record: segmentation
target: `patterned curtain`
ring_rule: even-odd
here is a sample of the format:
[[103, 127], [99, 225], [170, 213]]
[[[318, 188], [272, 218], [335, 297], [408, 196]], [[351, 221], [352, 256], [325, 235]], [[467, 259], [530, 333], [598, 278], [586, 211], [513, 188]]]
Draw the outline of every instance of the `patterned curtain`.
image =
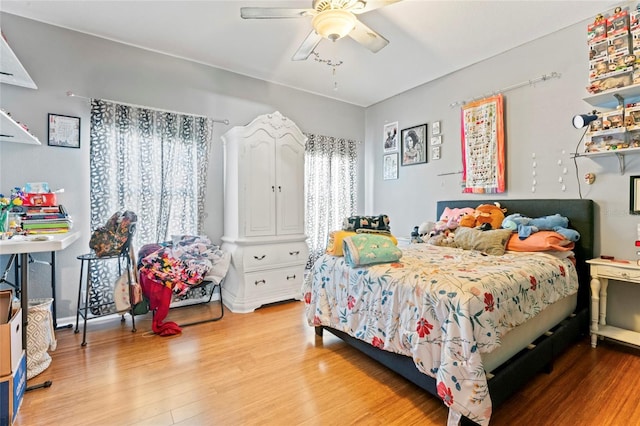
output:
[[305, 134], [308, 138], [305, 149], [305, 161], [306, 227], [305, 231], [308, 237], [309, 254], [308, 269], [326, 249], [330, 232], [341, 229], [344, 218], [355, 214], [357, 202], [356, 194], [357, 184], [357, 141], [311, 134]]
[[[136, 213], [138, 221], [133, 246], [134, 253], [141, 245], [169, 240], [172, 235], [189, 234], [202, 234], [208, 163], [213, 122], [208, 118], [175, 113], [93, 99], [91, 104], [90, 155], [90, 176], [91, 230], [101, 227], [113, 213], [120, 210], [130, 210]], [[92, 305], [109, 303], [113, 301], [113, 285], [117, 277], [117, 267], [106, 262], [93, 262], [91, 278], [95, 288], [90, 296]], [[104, 313], [109, 307], [91, 313]]]

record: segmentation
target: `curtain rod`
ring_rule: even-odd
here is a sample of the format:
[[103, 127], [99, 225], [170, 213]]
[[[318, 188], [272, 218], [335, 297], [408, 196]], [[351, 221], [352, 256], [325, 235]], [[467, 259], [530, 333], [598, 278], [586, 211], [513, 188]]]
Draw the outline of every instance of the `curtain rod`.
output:
[[[189, 115], [198, 117], [209, 118], [209, 117], [203, 115], [188, 113], [167, 110], [129, 103], [104, 99], [106, 101], [116, 103], [138, 108], [150, 109], [152, 110], [171, 113], [185, 115]], [[71, 91], [67, 91], [66, 94], [67, 96], [90, 100], [94, 98], [82, 96], [76, 94]], [[215, 119], [211, 118], [211, 120], [216, 123], [221, 123], [227, 125], [229, 124], [229, 119]]]
[[554, 78], [560, 78], [561, 74], [556, 72], [552, 72], [551, 74], [547, 75], [546, 74], [536, 78], [516, 84], [512, 85], [485, 95], [467, 100], [459, 101], [454, 102], [448, 105], [452, 108], [460, 105], [464, 105], [470, 102], [482, 99], [504, 92], [512, 90], [529, 85], [533, 85], [536, 83], [545, 81]]

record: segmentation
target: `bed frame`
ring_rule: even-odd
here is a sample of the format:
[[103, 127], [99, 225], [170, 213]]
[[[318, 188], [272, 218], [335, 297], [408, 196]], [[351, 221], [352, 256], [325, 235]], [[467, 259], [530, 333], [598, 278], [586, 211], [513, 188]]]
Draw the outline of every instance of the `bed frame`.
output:
[[[569, 218], [569, 226], [580, 233], [580, 239], [575, 245], [579, 286], [576, 311], [527, 347], [488, 375], [488, 385], [494, 410], [539, 372], [550, 372], [555, 358], [589, 330], [590, 278], [587, 260], [592, 258], [595, 239], [594, 222], [595, 204], [592, 200], [576, 199], [532, 199], [496, 200], [483, 199], [471, 200], [437, 201], [437, 217], [439, 218], [445, 207], [455, 208], [470, 207], [497, 202], [507, 210], [507, 214], [520, 213], [524, 216], [534, 218], [558, 213]], [[438, 397], [435, 379], [420, 372], [416, 367], [412, 358], [398, 354], [384, 351], [335, 329], [324, 327], [316, 327], [316, 334], [320, 336], [325, 329], [433, 395]], [[473, 421], [463, 418], [462, 424], [476, 425]]]

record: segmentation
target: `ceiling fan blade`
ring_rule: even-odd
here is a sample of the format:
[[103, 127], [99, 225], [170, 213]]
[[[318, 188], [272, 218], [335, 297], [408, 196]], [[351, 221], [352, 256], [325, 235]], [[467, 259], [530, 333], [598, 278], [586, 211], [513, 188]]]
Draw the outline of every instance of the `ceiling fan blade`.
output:
[[252, 7], [242, 7], [240, 10], [242, 19], [267, 19], [290, 18], [296, 18], [310, 16], [315, 11], [312, 9], [300, 9], [278, 8]]
[[388, 40], [365, 25], [361, 21], [357, 20], [354, 28], [349, 34], [350, 37], [370, 50], [375, 53], [385, 47], [389, 42]]
[[359, 0], [356, 4], [349, 9], [349, 11], [355, 14], [360, 14], [365, 13], [400, 1], [402, 0]]
[[306, 60], [312, 52], [322, 39], [322, 36], [318, 35], [314, 30], [312, 30], [294, 54], [292, 58], [293, 61], [297, 61]]

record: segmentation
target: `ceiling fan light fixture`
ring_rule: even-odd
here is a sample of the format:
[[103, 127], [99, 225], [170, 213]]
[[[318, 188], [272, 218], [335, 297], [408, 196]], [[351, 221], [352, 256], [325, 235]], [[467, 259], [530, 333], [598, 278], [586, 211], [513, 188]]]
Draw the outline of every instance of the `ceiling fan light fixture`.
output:
[[319, 13], [312, 19], [312, 24], [316, 32], [321, 36], [330, 40], [335, 41], [349, 34], [355, 26], [356, 22], [355, 16], [349, 11], [337, 9], [329, 9]]

